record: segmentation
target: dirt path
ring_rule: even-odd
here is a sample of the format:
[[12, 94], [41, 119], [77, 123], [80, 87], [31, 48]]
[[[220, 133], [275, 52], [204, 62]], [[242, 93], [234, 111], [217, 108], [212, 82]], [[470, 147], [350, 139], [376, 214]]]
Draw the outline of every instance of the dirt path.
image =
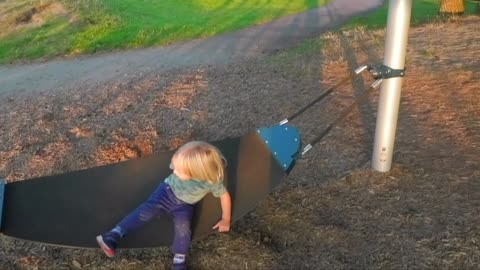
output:
[[321, 32], [339, 25], [353, 16], [364, 14], [377, 8], [384, 2], [380, 0], [358, 1], [338, 0], [329, 5], [297, 15], [286, 17], [271, 23], [207, 39], [193, 41], [166, 47], [136, 50], [83, 57], [75, 59], [54, 61], [40, 64], [13, 66], [0, 66], [0, 94], [12, 91], [28, 91], [54, 89], [63, 89], [86, 84], [90, 86], [112, 80], [121, 80], [133, 74], [149, 73], [155, 71], [201, 65], [224, 65], [244, 59], [255, 57], [289, 47], [302, 42], [305, 38], [317, 36]]

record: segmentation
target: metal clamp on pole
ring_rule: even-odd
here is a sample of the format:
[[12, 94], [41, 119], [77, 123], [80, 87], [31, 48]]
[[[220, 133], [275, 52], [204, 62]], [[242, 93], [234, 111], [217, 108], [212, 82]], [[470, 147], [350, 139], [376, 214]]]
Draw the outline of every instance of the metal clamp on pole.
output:
[[406, 69], [393, 69], [387, 66], [382, 64], [383, 65], [376, 65], [367, 67], [369, 71], [375, 79], [379, 79], [379, 78], [383, 79], [387, 79], [400, 77], [404, 77]]

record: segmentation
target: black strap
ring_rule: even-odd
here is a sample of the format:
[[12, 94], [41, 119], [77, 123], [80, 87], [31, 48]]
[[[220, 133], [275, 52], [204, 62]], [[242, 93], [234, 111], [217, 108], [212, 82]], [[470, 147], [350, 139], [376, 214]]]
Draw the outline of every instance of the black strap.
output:
[[362, 66], [355, 70], [354, 72], [350, 71], [348, 76], [341, 80], [341, 81], [330, 88], [323, 93], [308, 104], [300, 109], [296, 112], [290, 116], [280, 122], [280, 126], [294, 119], [321, 100], [330, 94], [337, 88], [343, 84], [349, 81], [357, 75], [368, 69], [368, 66]]
[[350, 113], [351, 113], [356, 105], [361, 103], [368, 97], [369, 93], [379, 85], [383, 79], [378, 79], [360, 96], [356, 98], [356, 101], [352, 103], [349, 107], [342, 112], [339, 117], [338, 117], [320, 134], [315, 138], [313, 139], [311, 143], [306, 146], [302, 152], [300, 157], [299, 158], [305, 154], [307, 152], [317, 143], [328, 134], [331, 129], [341, 121]]
[[343, 79], [338, 83], [327, 90], [315, 99], [305, 106], [290, 116], [286, 118], [287, 122], [292, 120], [294, 119], [311, 107], [333, 92], [334, 90], [354, 77], [353, 73], [350, 74], [350, 75]]

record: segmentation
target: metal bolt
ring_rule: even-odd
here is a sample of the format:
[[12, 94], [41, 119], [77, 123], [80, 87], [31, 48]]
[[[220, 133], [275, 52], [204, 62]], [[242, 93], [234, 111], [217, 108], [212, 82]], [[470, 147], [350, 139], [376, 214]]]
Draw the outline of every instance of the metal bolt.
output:
[[267, 145], [269, 143], [267, 139], [266, 141]]
[[277, 152], [274, 152], [274, 155], [277, 155]]

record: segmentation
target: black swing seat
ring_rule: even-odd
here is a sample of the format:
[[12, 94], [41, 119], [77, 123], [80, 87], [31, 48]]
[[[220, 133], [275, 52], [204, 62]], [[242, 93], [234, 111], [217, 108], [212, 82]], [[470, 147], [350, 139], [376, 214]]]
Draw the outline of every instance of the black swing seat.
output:
[[[0, 232], [8, 236], [55, 245], [90, 248], [97, 247], [95, 236], [110, 229], [145, 200], [170, 173], [169, 164], [174, 151], [170, 151], [146, 158], [136, 159], [105, 166], [58, 175], [5, 184], [0, 178]], [[373, 70], [368, 66], [362, 66], [353, 73], [324, 92], [305, 106], [275, 126], [258, 129], [254, 132], [240, 137], [226, 139], [211, 143], [219, 148], [228, 161], [226, 185], [232, 197], [232, 220], [237, 221], [254, 208], [264, 197], [270, 193], [293, 168], [296, 160], [300, 158], [325, 136], [329, 131], [349, 114], [356, 105], [367, 98], [369, 93], [379, 86], [386, 74], [381, 76], [328, 126], [324, 131], [317, 136], [302, 150], [300, 134], [297, 128], [286, 124], [326, 97], [342, 84], [366, 70]], [[144, 248], [170, 245], [173, 240], [173, 224], [171, 216], [160, 216], [121, 242], [120, 248]], [[219, 200], [208, 194], [203, 200], [196, 204], [192, 227], [194, 240], [213, 233], [212, 227], [221, 217], [221, 208]], [[403, 75], [404, 70], [397, 70], [399, 75]], [[396, 73], [386, 72], [391, 75]]]
[[[114, 164], [89, 169], [5, 184], [0, 183], [0, 220], [0, 233], [12, 237], [49, 244], [70, 247], [97, 248], [95, 237], [109, 229], [148, 198], [151, 193], [171, 172], [169, 165], [174, 151], [167, 151], [151, 157], [135, 159]], [[301, 146], [300, 135], [296, 128], [286, 125], [279, 125], [269, 128], [262, 128], [241, 137], [226, 139], [211, 143], [219, 148], [228, 161], [226, 185], [232, 197], [232, 220], [236, 221], [255, 208], [257, 204], [277, 186], [287, 173], [292, 169]], [[173, 224], [171, 216], [160, 216], [121, 242], [119, 248], [145, 248], [171, 245], [173, 239]], [[219, 200], [210, 194], [196, 205], [192, 227], [194, 240], [213, 233], [212, 227], [221, 217], [221, 209]]]

